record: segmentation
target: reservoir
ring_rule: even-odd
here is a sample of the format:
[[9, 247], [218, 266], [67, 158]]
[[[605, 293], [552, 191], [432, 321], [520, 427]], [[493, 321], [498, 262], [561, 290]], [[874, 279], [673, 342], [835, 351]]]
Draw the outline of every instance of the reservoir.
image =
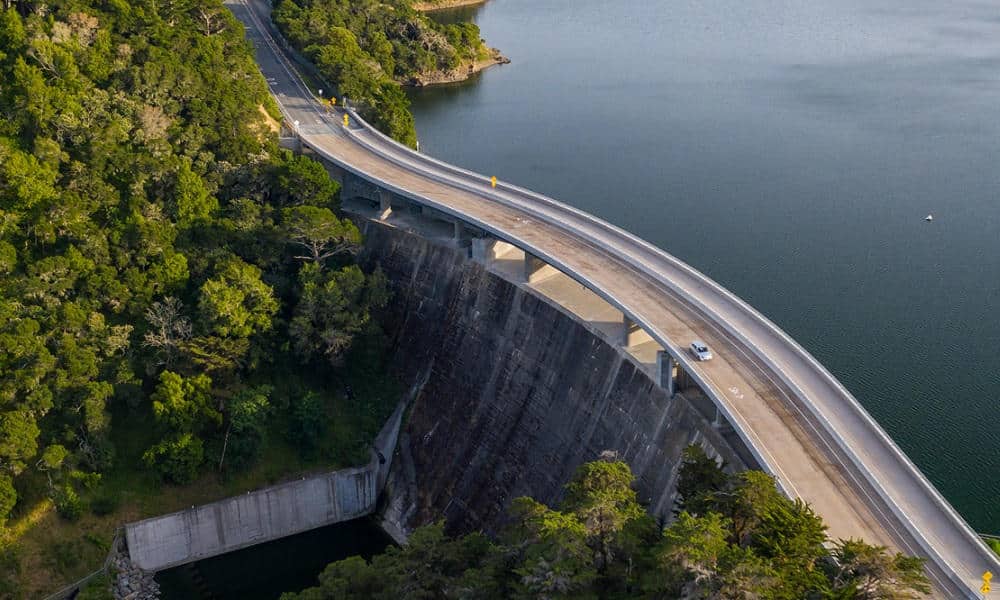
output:
[[1000, 13], [990, 3], [968, 0], [823, 0], [750, 3], [734, 0], [694, 1], [492, 0], [481, 7], [436, 13], [436, 19], [475, 19], [487, 40], [513, 60], [462, 84], [414, 91], [411, 96], [422, 152], [553, 196], [640, 235], [716, 279], [785, 329], [842, 381], [977, 531], [1000, 534]]

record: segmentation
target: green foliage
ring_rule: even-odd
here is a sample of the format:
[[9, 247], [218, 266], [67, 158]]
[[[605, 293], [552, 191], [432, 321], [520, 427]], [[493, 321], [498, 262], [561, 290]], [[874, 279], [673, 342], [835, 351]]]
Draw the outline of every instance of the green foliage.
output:
[[[568, 598], [660, 599], [683, 598], [795, 600], [829, 598], [900, 599], [916, 597], [928, 590], [920, 559], [890, 554], [883, 549], [856, 541], [838, 541], [832, 554], [825, 549], [825, 526], [806, 504], [780, 496], [771, 478], [759, 472], [746, 472], [724, 480], [701, 459], [705, 455], [694, 450], [685, 453], [687, 462], [700, 467], [683, 469], [681, 485], [690, 492], [707, 491], [703, 515], [681, 510], [665, 530], [655, 526], [636, 501], [631, 472], [623, 462], [603, 460], [582, 465], [568, 484], [563, 502], [557, 510], [529, 498], [514, 499], [510, 511], [510, 524], [496, 543], [477, 533], [456, 537], [446, 536], [441, 523], [417, 529], [404, 548], [392, 548], [368, 562], [358, 556], [330, 564], [320, 577], [320, 585], [297, 594], [283, 594], [282, 600], [433, 598]], [[739, 525], [721, 512], [724, 508], [741, 521]]]
[[199, 311], [208, 329], [215, 334], [225, 337], [248, 337], [252, 334], [272, 328], [272, 316], [278, 311], [278, 303], [271, 288], [261, 280], [261, 270], [257, 267], [249, 264], [236, 257], [228, 257], [216, 268], [216, 276], [206, 281], [200, 289]]
[[93, 532], [88, 532], [83, 535], [83, 539], [94, 546], [99, 551], [105, 553], [109, 552], [111, 548], [111, 542], [106, 538]]
[[440, 24], [413, 9], [408, 0], [390, 0], [386, 2], [371, 0], [282, 0], [271, 16], [285, 36], [313, 62], [323, 77], [336, 85], [339, 96], [346, 96], [362, 109], [363, 116], [384, 133], [405, 144], [415, 146], [416, 138], [413, 117], [409, 110], [409, 102], [400, 85], [436, 72], [452, 70], [488, 55], [489, 51], [480, 37], [479, 29], [474, 23]]
[[204, 459], [204, 448], [202, 440], [189, 433], [178, 435], [173, 435], [163, 440], [146, 451], [143, 456], [144, 462], [149, 466], [155, 468], [163, 478], [173, 483], [182, 484], [188, 483], [194, 480]]
[[885, 547], [866, 544], [860, 540], [838, 540], [832, 553], [836, 563], [833, 575], [834, 590], [850, 589], [855, 592], [854, 598], [869, 599], [901, 600], [919, 597], [930, 591], [929, 581], [923, 571], [923, 559], [906, 556], [900, 553], [890, 554]]
[[377, 271], [372, 277], [366, 277], [356, 265], [349, 265], [335, 271], [324, 271], [319, 263], [312, 262], [303, 265], [299, 273], [301, 296], [295, 308], [289, 327], [295, 351], [305, 362], [322, 357], [334, 364], [338, 364], [345, 351], [369, 321], [373, 312], [386, 304], [388, 296], [383, 275]]
[[[116, 511], [125, 485], [155, 485], [139, 472], [151, 467], [170, 482], [192, 481], [210, 464], [226, 471], [249, 465], [289, 426], [293, 403], [269, 400], [292, 395], [327, 389], [346, 377], [342, 370], [294, 360], [288, 323], [303, 295], [283, 210], [322, 218], [304, 220], [320, 251], [325, 272], [352, 267], [356, 230], [335, 218], [338, 187], [319, 162], [281, 150], [260, 112], [275, 109], [241, 26], [219, 0], [160, 2], [53, 0], [43, 3], [8, 2], [0, 10], [0, 440], [0, 521], [19, 506], [33, 507], [49, 494], [67, 517], [79, 514], [87, 498], [95, 515]], [[323, 423], [344, 414], [322, 443], [365, 453], [381, 408], [341, 406], [324, 395]], [[345, 302], [323, 331], [345, 324], [338, 351], [347, 354], [357, 323], [372, 332], [372, 280], [384, 288], [384, 278], [362, 274], [356, 282], [362, 299], [345, 292]], [[21, 520], [32, 548], [51, 538], [48, 533]], [[48, 578], [55, 589], [59, 574], [30, 574], [29, 586]], [[137, 444], [117, 432], [143, 430]]]
[[29, 411], [16, 410], [0, 413], [0, 464], [17, 474], [23, 469], [27, 460], [37, 452], [37, 441], [40, 431], [34, 418]]
[[321, 396], [314, 392], [309, 392], [294, 401], [292, 408], [289, 431], [289, 438], [299, 449], [301, 454], [306, 457], [313, 457], [327, 429], [327, 414]]
[[283, 223], [289, 243], [295, 245], [297, 251], [302, 252], [296, 259], [316, 262], [321, 268], [324, 261], [339, 254], [353, 252], [361, 242], [361, 235], [356, 226], [349, 219], [339, 220], [330, 209], [305, 205], [283, 210]]
[[996, 539], [986, 539], [985, 541], [988, 546], [1000, 557], [1000, 540]]
[[707, 455], [702, 447], [697, 445], [690, 445], [683, 451], [682, 460], [679, 471], [678, 496], [678, 506], [694, 514], [702, 514], [711, 503], [713, 495], [725, 488], [729, 482], [729, 476], [723, 471], [723, 466]]
[[166, 425], [169, 430], [180, 432], [191, 432], [201, 428], [207, 423], [220, 424], [222, 415], [212, 406], [210, 393], [211, 379], [203, 374], [185, 379], [179, 375], [170, 371], [165, 371], [160, 374], [159, 383], [151, 397], [154, 415], [159, 423]]
[[6, 519], [16, 504], [17, 500], [17, 494], [14, 488], [12, 478], [8, 475], [0, 473], [0, 527], [2, 527]]
[[39, 468], [45, 470], [55, 470], [60, 468], [68, 455], [68, 451], [62, 445], [54, 444], [46, 448], [38, 462]]
[[90, 508], [93, 513], [98, 516], [102, 516], [112, 514], [117, 510], [121, 503], [121, 499], [119, 495], [114, 493], [104, 492], [95, 496], [90, 502]]
[[111, 583], [107, 575], [101, 574], [88, 581], [76, 596], [76, 600], [113, 600], [114, 597], [111, 591]]
[[271, 196], [276, 206], [310, 206], [324, 208], [334, 208], [335, 199], [340, 187], [338, 183], [330, 178], [322, 164], [304, 155], [292, 155], [286, 151], [282, 155], [282, 159], [275, 165], [272, 176], [274, 180]]
[[57, 571], [61, 573], [67, 573], [80, 563], [81, 549], [81, 543], [78, 541], [61, 541], [54, 544], [47, 548], [46, 562], [50, 565]]
[[60, 516], [69, 521], [77, 521], [84, 512], [84, 503], [72, 486], [67, 484], [55, 491], [53, 499], [57, 511]]
[[[20, 551], [19, 547], [9, 542], [0, 541], [0, 597], [7, 598], [18, 598], [15, 594], [19, 592], [17, 581], [17, 577], [21, 574], [20, 557]], [[0, 25], [0, 35], [2, 35], [2, 25]]]
[[173, 202], [169, 206], [174, 209], [172, 216], [177, 223], [183, 225], [207, 221], [218, 208], [218, 201], [210, 195], [204, 180], [192, 170], [190, 161], [184, 160], [181, 164], [176, 176]]
[[229, 430], [225, 440], [225, 452], [223, 459], [232, 469], [244, 468], [256, 460], [262, 449], [269, 416], [273, 410], [268, 396], [272, 390], [269, 386], [242, 389], [228, 404]]

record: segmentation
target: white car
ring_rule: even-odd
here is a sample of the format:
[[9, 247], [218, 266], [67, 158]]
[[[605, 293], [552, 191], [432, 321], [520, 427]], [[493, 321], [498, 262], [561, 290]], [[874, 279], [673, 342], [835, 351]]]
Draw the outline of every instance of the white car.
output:
[[695, 340], [690, 344], [690, 349], [695, 358], [700, 361], [712, 360], [713, 356], [707, 345], [703, 342], [699, 340]]

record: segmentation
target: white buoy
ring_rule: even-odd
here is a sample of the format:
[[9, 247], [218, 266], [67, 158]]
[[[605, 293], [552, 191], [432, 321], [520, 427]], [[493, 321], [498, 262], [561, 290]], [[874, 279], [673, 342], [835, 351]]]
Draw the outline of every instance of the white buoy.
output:
[[932, 221], [933, 221], [933, 215], [929, 214], [925, 217], [925, 221], [929, 222]]

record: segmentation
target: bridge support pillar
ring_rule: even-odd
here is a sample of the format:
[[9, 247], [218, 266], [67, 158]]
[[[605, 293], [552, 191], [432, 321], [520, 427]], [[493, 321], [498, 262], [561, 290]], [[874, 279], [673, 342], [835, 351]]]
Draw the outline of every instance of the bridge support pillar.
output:
[[494, 238], [490, 237], [476, 237], [471, 239], [470, 249], [471, 257], [474, 261], [478, 262], [488, 267], [496, 257], [496, 245], [498, 241]]
[[524, 281], [530, 284], [541, 280], [551, 275], [558, 273], [558, 270], [548, 264], [543, 260], [526, 251], [524, 253]]
[[657, 353], [657, 379], [661, 387], [667, 392], [668, 396], [672, 398], [675, 394], [676, 389], [675, 368], [676, 363], [672, 356], [665, 350], [659, 350]]
[[468, 233], [464, 226], [463, 222], [456, 219], [453, 223], [453, 240], [459, 241], [468, 237]]
[[379, 188], [377, 193], [379, 204], [379, 209], [378, 220], [386, 220], [391, 214], [392, 210], [391, 203], [392, 194], [390, 191]]
[[732, 430], [732, 426], [720, 410], [716, 405], [715, 410], [714, 418], [711, 425], [717, 430], [724, 433], [728, 431]]
[[622, 346], [627, 347], [636, 346], [653, 340], [651, 336], [638, 324], [631, 320], [628, 316], [623, 314], [623, 332]]

